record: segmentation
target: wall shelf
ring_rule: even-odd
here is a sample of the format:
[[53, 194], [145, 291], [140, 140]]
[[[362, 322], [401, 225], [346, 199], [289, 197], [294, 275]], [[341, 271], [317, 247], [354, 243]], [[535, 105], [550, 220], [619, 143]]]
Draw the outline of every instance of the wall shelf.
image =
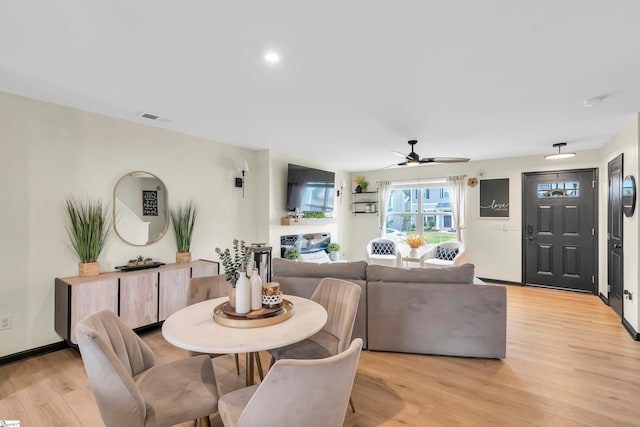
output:
[[352, 215], [363, 214], [378, 214], [378, 191], [373, 191], [369, 192], [352, 192]]

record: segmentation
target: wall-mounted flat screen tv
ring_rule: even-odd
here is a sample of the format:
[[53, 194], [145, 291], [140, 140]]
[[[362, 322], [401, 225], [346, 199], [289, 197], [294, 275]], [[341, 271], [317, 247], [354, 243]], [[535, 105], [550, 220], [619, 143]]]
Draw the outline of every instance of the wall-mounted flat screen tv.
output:
[[293, 211], [297, 208], [302, 212], [306, 211], [325, 212], [332, 212], [334, 207], [335, 173], [293, 164], [289, 164], [288, 167], [286, 199], [286, 210]]

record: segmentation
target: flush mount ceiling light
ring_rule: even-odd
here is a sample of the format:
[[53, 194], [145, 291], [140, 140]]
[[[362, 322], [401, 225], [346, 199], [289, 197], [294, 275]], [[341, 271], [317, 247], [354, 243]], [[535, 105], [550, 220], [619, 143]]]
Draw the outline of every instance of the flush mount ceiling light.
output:
[[548, 159], [560, 159], [572, 157], [576, 155], [576, 153], [574, 152], [563, 152], [562, 153], [561, 148], [566, 146], [568, 144], [565, 142], [560, 142], [562, 143], [557, 143], [553, 144], [553, 147], [557, 147], [559, 152], [552, 154], [547, 155], [543, 158]]
[[266, 51], [263, 57], [266, 62], [274, 64], [280, 62], [280, 56], [277, 52], [273, 51]]

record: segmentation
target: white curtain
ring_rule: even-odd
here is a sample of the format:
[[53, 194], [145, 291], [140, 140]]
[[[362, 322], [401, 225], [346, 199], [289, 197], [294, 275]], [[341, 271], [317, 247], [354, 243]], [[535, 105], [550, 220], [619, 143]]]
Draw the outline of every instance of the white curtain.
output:
[[460, 175], [458, 176], [452, 176], [447, 178], [447, 183], [449, 190], [449, 196], [451, 201], [453, 222], [454, 222], [457, 232], [457, 240], [462, 243], [462, 229], [464, 228], [465, 208], [465, 193], [466, 175]]
[[385, 237], [386, 233], [386, 219], [388, 203], [391, 187], [391, 181], [378, 181], [378, 187], [379, 223], [380, 227], [381, 237]]

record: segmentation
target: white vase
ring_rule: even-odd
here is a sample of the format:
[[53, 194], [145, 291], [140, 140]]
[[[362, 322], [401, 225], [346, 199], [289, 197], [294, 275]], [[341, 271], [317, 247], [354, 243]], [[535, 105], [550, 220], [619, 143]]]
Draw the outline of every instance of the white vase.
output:
[[420, 256], [420, 254], [418, 248], [411, 248], [410, 252], [409, 254], [410, 258], [419, 258]]
[[332, 261], [337, 261], [340, 259], [340, 255], [339, 252], [335, 251], [331, 252], [328, 253], [329, 257], [331, 260]]
[[239, 314], [244, 314], [249, 312], [251, 307], [251, 289], [249, 280], [246, 275], [245, 271], [240, 271], [238, 279], [236, 285], [236, 306], [235, 311]]
[[258, 268], [254, 268], [250, 279], [251, 293], [251, 310], [257, 310], [262, 308], [262, 280], [258, 272]]

